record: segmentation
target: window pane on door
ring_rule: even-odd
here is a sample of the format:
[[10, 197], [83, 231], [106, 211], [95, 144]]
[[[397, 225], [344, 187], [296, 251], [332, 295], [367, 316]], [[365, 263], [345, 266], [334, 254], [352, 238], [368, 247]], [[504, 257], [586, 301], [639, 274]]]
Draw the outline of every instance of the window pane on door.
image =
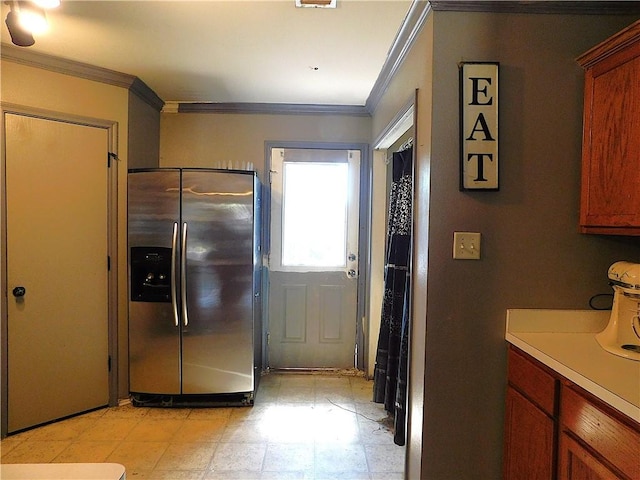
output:
[[348, 163], [284, 162], [282, 253], [282, 264], [288, 266], [329, 267], [344, 267], [346, 263], [346, 255]]

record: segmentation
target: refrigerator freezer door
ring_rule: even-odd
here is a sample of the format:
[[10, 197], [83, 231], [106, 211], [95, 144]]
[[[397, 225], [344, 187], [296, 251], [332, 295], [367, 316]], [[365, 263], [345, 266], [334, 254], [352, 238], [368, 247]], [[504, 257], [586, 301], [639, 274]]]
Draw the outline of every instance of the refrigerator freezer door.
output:
[[183, 394], [216, 394], [250, 392], [254, 387], [253, 300], [254, 180], [252, 175], [214, 171], [183, 170], [182, 223], [186, 225], [186, 235], [183, 230], [186, 246], [186, 263], [183, 267], [186, 273], [186, 306], [188, 322], [182, 321], [183, 335], [182, 370]]
[[181, 394], [180, 361], [180, 330], [175, 302], [179, 279], [176, 266], [179, 259], [177, 252], [180, 246], [175, 227], [180, 219], [180, 171], [176, 169], [157, 171], [136, 171], [128, 175], [128, 226], [130, 263], [129, 284], [129, 357], [130, 391], [136, 393]]

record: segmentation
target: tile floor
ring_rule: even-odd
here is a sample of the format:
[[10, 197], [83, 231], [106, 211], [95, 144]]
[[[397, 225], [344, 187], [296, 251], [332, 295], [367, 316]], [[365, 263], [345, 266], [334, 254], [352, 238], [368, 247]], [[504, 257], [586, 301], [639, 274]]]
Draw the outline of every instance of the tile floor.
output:
[[0, 442], [1, 463], [100, 462], [115, 462], [125, 465], [128, 479], [205, 480], [223, 479], [244, 480], [272, 479], [277, 480], [303, 479], [308, 480], [399, 480], [403, 478], [405, 449], [394, 444], [387, 417], [381, 405], [371, 402], [372, 382], [357, 376], [337, 376], [313, 374], [272, 373], [262, 377], [254, 407], [214, 408], [137, 408], [129, 405], [103, 409], [7, 437]]

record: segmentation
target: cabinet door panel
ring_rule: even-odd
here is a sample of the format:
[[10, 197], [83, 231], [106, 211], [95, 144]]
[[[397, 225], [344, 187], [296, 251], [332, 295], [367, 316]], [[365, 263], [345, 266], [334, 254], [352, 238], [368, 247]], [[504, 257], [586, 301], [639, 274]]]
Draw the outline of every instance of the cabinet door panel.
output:
[[[592, 91], [590, 143], [590, 154], [586, 165], [589, 181], [589, 187], [586, 199], [586, 211], [583, 219], [587, 225], [599, 225], [620, 226], [637, 225], [640, 218], [640, 189], [636, 188], [640, 180], [640, 106], [640, 89], [633, 88], [640, 71], [640, 56], [587, 82]], [[640, 52], [640, 43], [636, 49]]]
[[622, 480], [616, 475], [570, 437], [563, 432], [560, 439], [559, 478], [559, 480]]
[[541, 480], [554, 478], [555, 425], [553, 419], [549, 417], [541, 410], [510, 386], [507, 390], [505, 424], [505, 443], [504, 476], [505, 480]]
[[582, 161], [582, 177], [580, 223], [582, 232], [589, 233], [640, 235], [640, 189], [636, 188], [640, 180], [640, 90], [638, 80], [640, 73], [640, 20], [584, 54], [578, 61], [585, 69], [584, 111]]

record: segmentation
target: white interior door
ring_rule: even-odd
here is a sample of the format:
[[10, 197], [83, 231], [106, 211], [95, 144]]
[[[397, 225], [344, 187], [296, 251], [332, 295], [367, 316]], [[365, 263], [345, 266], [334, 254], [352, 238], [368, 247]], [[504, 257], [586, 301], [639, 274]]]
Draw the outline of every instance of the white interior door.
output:
[[47, 119], [7, 113], [5, 119], [6, 171], [8, 363], [8, 431], [12, 432], [107, 404], [109, 399], [108, 364], [108, 255], [107, 214], [108, 186], [107, 158], [108, 152], [108, 130]]
[[359, 184], [360, 150], [283, 149], [275, 148], [271, 152], [271, 248], [269, 254], [269, 320], [268, 355], [270, 368], [353, 368], [356, 342], [358, 270]]

